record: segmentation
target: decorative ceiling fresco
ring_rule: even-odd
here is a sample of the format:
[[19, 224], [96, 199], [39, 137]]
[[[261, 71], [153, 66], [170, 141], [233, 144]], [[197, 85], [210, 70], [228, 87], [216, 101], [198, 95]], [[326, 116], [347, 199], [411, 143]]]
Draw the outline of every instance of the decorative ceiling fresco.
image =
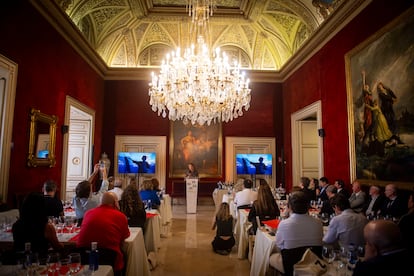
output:
[[[187, 0], [54, 0], [84, 36], [90, 45], [110, 68], [146, 68], [159, 66], [167, 53], [173, 51], [178, 47], [188, 47], [192, 42], [189, 35], [190, 31], [191, 18], [186, 10]], [[329, 17], [333, 16], [344, 0], [216, 0], [213, 14], [209, 19], [209, 35], [207, 41], [211, 49], [219, 47], [229, 56], [230, 60], [236, 60], [245, 69], [277, 71], [287, 62]]]

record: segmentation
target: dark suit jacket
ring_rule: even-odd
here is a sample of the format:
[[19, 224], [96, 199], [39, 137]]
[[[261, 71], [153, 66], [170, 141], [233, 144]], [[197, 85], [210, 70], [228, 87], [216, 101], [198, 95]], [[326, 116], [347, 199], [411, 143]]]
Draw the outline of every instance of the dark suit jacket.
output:
[[[384, 202], [386, 198], [384, 195], [380, 194], [376, 200], [375, 201], [371, 211], [374, 212], [374, 216], [377, 215], [378, 211], [383, 207], [384, 203]], [[367, 200], [367, 202], [365, 207], [364, 208], [364, 213], [367, 210], [370, 204], [372, 199], [370, 195], [368, 202]]]
[[398, 251], [391, 254], [382, 256], [378, 256], [367, 261], [358, 262], [354, 270], [353, 276], [381, 275], [412, 275], [412, 258], [407, 250]]
[[381, 216], [387, 217], [386, 216], [392, 217], [399, 218], [406, 213], [407, 213], [408, 209], [408, 200], [402, 196], [400, 195], [395, 198], [395, 199], [391, 205], [392, 206], [387, 206], [390, 204], [388, 204], [391, 200], [388, 198], [386, 198], [383, 205], [381, 209]]

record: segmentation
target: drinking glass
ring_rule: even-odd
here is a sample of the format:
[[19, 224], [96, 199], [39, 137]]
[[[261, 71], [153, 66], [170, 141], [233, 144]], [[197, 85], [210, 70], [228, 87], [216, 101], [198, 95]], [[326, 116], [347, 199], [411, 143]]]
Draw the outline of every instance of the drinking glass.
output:
[[73, 253], [69, 254], [69, 270], [71, 275], [77, 273], [79, 270], [80, 272], [81, 264], [81, 258], [80, 253]]
[[58, 253], [52, 253], [48, 255], [47, 259], [47, 263], [46, 263], [48, 274], [55, 275], [55, 272], [58, 271], [58, 266], [59, 260], [60, 258]]
[[56, 266], [56, 270], [58, 273], [58, 275], [67, 275], [69, 271], [69, 264], [70, 262], [68, 258], [63, 258], [65, 259], [59, 259], [59, 260]]
[[335, 260], [336, 256], [335, 252], [332, 247], [328, 246], [323, 246], [322, 251], [322, 256], [325, 261], [330, 264]]
[[365, 247], [363, 246], [358, 246], [357, 251], [358, 260], [361, 261], [363, 260], [365, 253]]

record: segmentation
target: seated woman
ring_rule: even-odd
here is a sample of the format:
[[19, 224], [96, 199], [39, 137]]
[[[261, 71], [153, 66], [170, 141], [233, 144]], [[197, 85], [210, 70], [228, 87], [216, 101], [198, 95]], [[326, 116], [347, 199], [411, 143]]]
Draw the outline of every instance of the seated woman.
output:
[[252, 223], [252, 227], [249, 230], [249, 235], [255, 235], [257, 229], [259, 225], [257, 223], [256, 217], [259, 217], [260, 223], [265, 220], [269, 220], [277, 218], [280, 214], [280, 210], [274, 198], [271, 190], [269, 184], [264, 184], [258, 189], [258, 193], [257, 200], [253, 202], [253, 205], [249, 213], [248, 217], [248, 221]]
[[157, 191], [153, 190], [153, 184], [151, 179], [145, 179], [142, 184], [142, 188], [139, 192], [140, 195], [142, 200], [145, 201], [146, 201], [150, 200], [151, 202], [152, 208], [158, 209], [161, 203], [159, 198], [157, 194]]
[[233, 218], [230, 213], [230, 209], [228, 203], [222, 202], [217, 212], [213, 223], [212, 230], [215, 230], [217, 227], [215, 239], [212, 241], [212, 245], [214, 252], [224, 255], [228, 255], [231, 251], [233, 246], [235, 245], [235, 240], [233, 234]]
[[[94, 171], [89, 179], [81, 182], [76, 186], [75, 193], [75, 197], [73, 198], [72, 205], [74, 207], [77, 221], [79, 226], [81, 225], [85, 212], [90, 209], [97, 207], [99, 205], [102, 194], [108, 190], [109, 183], [108, 180], [107, 172], [105, 167], [101, 168], [99, 163], [94, 166]], [[92, 187], [91, 178], [99, 172], [101, 169], [103, 178], [100, 190], [96, 193], [92, 193]]]
[[127, 217], [128, 221], [128, 225], [131, 227], [141, 227], [144, 231], [144, 227], [146, 220], [146, 213], [144, 205], [141, 199], [136, 185], [133, 183], [127, 186], [122, 194], [121, 199], [119, 202], [120, 207], [120, 211], [124, 213]]
[[46, 256], [50, 248], [59, 251], [63, 249], [63, 244], [59, 242], [56, 233], [54, 226], [48, 222], [48, 217], [46, 211], [45, 199], [41, 193], [33, 192], [26, 197], [23, 202], [20, 211], [20, 218], [12, 225], [13, 241], [13, 248], [15, 252], [23, 252], [25, 249], [25, 243], [31, 243], [31, 252], [37, 253], [41, 256]]

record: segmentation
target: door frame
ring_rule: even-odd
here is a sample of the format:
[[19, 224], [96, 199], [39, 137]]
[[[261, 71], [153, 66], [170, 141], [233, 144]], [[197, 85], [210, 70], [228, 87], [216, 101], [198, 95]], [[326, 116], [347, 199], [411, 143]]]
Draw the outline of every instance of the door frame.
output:
[[0, 94], [3, 98], [0, 105], [0, 118], [2, 121], [0, 124], [0, 133], [1, 137], [0, 144], [0, 198], [3, 202], [7, 202], [8, 192], [9, 176], [11, 151], [13, 146], [12, 137], [14, 113], [15, 100], [17, 80], [18, 65], [4, 56], [0, 54], [0, 68], [5, 71], [5, 76], [0, 78], [1, 83], [0, 88], [2, 88], [2, 94]]
[[[68, 126], [70, 130], [71, 110], [72, 106], [73, 107], [89, 115], [91, 119], [91, 128], [89, 140], [89, 147], [88, 162], [84, 163], [88, 165], [87, 171], [89, 176], [91, 173], [91, 169], [93, 150], [94, 137], [95, 125], [95, 111], [89, 107], [85, 105], [79, 101], [69, 96], [66, 96], [65, 107], [65, 111], [64, 126]], [[61, 188], [61, 199], [66, 199], [67, 173], [69, 143], [69, 131], [63, 134], [63, 144], [62, 165]]]
[[[307, 106], [291, 115], [291, 124], [292, 158], [292, 186], [299, 182], [300, 177], [299, 172], [300, 173], [299, 169], [302, 161], [299, 147], [300, 143], [300, 121], [305, 119], [312, 115], [316, 115], [317, 128], [318, 130], [322, 129], [322, 108], [321, 101], [317, 101], [312, 104]], [[319, 161], [318, 159], [319, 171], [319, 178], [324, 176], [324, 164], [323, 137], [319, 136], [318, 143]]]

